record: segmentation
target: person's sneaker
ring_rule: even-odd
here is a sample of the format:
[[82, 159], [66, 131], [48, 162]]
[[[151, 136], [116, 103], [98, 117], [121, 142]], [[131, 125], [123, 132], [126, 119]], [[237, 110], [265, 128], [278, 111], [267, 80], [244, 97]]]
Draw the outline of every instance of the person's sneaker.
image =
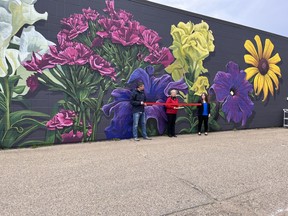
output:
[[205, 132], [205, 136], [209, 135], [207, 134], [209, 133]]
[[201, 132], [199, 132], [198, 135], [201, 136]]
[[144, 137], [145, 140], [152, 140], [152, 138], [148, 137]]
[[134, 138], [134, 141], [140, 141], [140, 139], [138, 138]]

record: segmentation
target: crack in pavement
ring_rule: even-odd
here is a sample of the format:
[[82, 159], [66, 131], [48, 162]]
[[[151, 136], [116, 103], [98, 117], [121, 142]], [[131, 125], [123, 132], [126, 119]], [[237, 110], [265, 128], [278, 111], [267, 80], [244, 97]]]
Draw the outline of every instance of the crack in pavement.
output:
[[180, 209], [180, 210], [168, 213], [161, 215], [159, 216], [167, 216], [183, 212], [189, 210], [194, 209], [196, 208], [205, 206], [213, 204], [215, 202], [208, 202], [210, 203], [205, 203], [203, 204], [190, 207], [184, 209]]

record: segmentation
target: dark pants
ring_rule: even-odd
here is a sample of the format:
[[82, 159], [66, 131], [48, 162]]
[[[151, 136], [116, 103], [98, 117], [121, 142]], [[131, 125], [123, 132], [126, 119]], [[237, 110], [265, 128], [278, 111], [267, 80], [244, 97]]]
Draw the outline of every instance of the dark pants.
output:
[[198, 132], [201, 132], [202, 124], [203, 120], [204, 122], [204, 131], [207, 132], [208, 132], [208, 116], [199, 115], [198, 118]]
[[168, 121], [168, 125], [167, 130], [168, 136], [175, 136], [175, 126], [176, 118], [176, 114], [167, 114]]

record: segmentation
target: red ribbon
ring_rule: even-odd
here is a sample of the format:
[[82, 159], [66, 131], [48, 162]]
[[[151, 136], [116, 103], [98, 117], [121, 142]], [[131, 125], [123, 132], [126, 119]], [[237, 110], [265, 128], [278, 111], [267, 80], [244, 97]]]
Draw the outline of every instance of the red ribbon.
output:
[[182, 103], [174, 104], [168, 103], [152, 102], [145, 102], [146, 105], [159, 105], [166, 106], [164, 105], [169, 106], [173, 105], [176, 106], [201, 106], [201, 103]]

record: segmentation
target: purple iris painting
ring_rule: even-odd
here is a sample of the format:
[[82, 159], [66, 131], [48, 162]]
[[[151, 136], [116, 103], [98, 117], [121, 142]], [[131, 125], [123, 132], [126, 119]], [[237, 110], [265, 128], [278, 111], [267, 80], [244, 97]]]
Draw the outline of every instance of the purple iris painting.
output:
[[251, 115], [254, 108], [254, 104], [249, 97], [249, 93], [252, 93], [253, 89], [251, 84], [246, 80], [246, 73], [242, 70], [240, 71], [238, 64], [235, 63], [231, 61], [226, 66], [228, 72], [218, 71], [214, 79], [214, 84], [211, 86], [210, 91], [214, 92], [216, 96], [217, 101], [222, 103], [222, 109], [226, 116], [228, 122], [232, 121], [236, 123], [241, 122], [243, 127], [246, 124], [247, 120]]
[[[133, 123], [132, 106], [130, 103], [130, 99], [132, 91], [128, 89], [124, 88], [120, 88], [113, 90], [112, 97], [114, 97], [114, 102], [104, 105], [102, 109], [105, 115], [109, 116], [114, 112], [114, 116], [112, 120], [110, 125], [105, 130], [106, 135], [107, 139], [120, 138], [120, 139], [131, 138], [132, 136], [132, 127]], [[159, 77], [154, 77], [154, 68], [151, 66], [147, 66], [145, 69], [139, 68], [133, 71], [127, 83], [133, 85], [133, 83], [140, 81], [144, 82], [145, 89], [145, 93], [147, 98], [147, 102], [165, 102], [167, 97], [169, 94], [169, 90], [176, 89], [185, 93], [188, 91], [187, 86], [183, 79], [175, 82], [170, 75], [166, 74]], [[146, 106], [145, 108], [146, 116], [147, 120], [151, 118], [157, 120], [157, 128], [159, 133], [162, 134], [164, 133], [167, 119], [164, 107], [156, 105]]]

